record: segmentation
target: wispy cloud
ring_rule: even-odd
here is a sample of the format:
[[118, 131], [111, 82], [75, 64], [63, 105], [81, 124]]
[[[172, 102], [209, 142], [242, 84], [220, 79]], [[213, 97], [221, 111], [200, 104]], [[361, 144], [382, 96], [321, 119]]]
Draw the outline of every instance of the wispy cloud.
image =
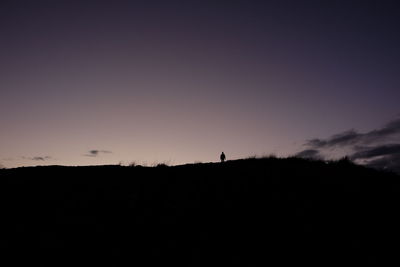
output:
[[329, 138], [325, 139], [319, 139], [319, 138], [308, 140], [305, 145], [311, 148], [317, 149], [348, 146], [365, 145], [373, 143], [385, 142], [393, 140], [399, 141], [400, 133], [400, 119], [397, 119], [388, 123], [381, 128], [365, 133], [359, 133], [355, 130], [351, 130], [336, 134]]
[[342, 133], [336, 134], [331, 137], [327, 139], [317, 139], [319, 138], [308, 140], [306, 144], [309, 147], [317, 149], [324, 148], [326, 148], [336, 146], [343, 146], [350, 145], [355, 143], [359, 140], [362, 135], [358, 133], [354, 130], [350, 130]]
[[108, 154], [113, 152], [106, 150], [91, 150], [87, 152], [88, 153], [84, 155], [86, 156], [89, 157], [96, 157], [100, 155], [101, 154]]
[[360, 133], [354, 130], [347, 131], [337, 134], [325, 139], [317, 138], [306, 141], [305, 145], [306, 149], [297, 153], [297, 156], [307, 158], [323, 158], [323, 154], [327, 157], [332, 157], [332, 149], [342, 149], [347, 152], [346, 155], [351, 159], [359, 163], [378, 168], [388, 169], [400, 172], [400, 119], [396, 119], [386, 124], [382, 127], [365, 133]]
[[50, 156], [37, 156], [33, 157], [22, 157], [23, 159], [35, 161], [44, 161], [52, 159], [52, 157]]
[[396, 154], [392, 154], [381, 157], [377, 157], [367, 161], [366, 165], [375, 168], [389, 170], [396, 172], [400, 174], [400, 154], [398, 153]]
[[386, 144], [388, 145], [384, 145], [372, 147], [356, 148], [360, 151], [355, 152], [351, 157], [356, 160], [357, 159], [367, 159], [377, 157], [399, 154], [400, 154], [400, 144]]
[[296, 154], [296, 156], [303, 158], [317, 159], [321, 159], [322, 157], [319, 151], [315, 149], [306, 149]]

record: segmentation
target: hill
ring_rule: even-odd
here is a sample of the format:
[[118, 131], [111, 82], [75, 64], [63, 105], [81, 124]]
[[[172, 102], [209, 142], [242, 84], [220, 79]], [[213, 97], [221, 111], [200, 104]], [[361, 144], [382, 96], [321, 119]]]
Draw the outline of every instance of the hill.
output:
[[41, 266], [104, 265], [108, 266], [177, 264], [206, 266], [210, 264], [256, 266], [272, 263], [284, 264], [303, 263], [311, 264], [380, 263], [392, 260], [399, 262], [397, 258], [400, 220], [397, 215], [400, 199], [400, 189], [399, 176], [355, 165], [345, 160], [334, 162], [313, 161], [295, 158], [280, 159], [274, 158], [229, 161], [224, 163], [192, 164], [179, 166], [137, 167], [108, 166], [86, 167], [68, 167], [56, 166], [0, 170], [0, 208], [2, 214], [0, 244], [3, 253], [14, 259], [16, 264], [22, 261], [31, 265], [39, 262]]

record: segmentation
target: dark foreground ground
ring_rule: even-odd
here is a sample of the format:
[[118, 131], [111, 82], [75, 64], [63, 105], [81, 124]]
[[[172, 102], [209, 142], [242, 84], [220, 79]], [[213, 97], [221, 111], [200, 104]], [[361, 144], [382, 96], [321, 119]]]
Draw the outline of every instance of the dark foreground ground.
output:
[[400, 239], [400, 176], [371, 170], [343, 161], [333, 163], [315, 162], [298, 159], [279, 159], [269, 158], [232, 161], [221, 164], [201, 164], [170, 167], [161, 166], [152, 168], [111, 166], [95, 167], [47, 167], [25, 168], [0, 171], [0, 204], [1, 218], [0, 241], [2, 260], [12, 259], [14, 264], [60, 266], [139, 266], [168, 264], [192, 266], [225, 265], [259, 266], [270, 263], [274, 266], [284, 264], [368, 264], [392, 261], [399, 262], [398, 252]]

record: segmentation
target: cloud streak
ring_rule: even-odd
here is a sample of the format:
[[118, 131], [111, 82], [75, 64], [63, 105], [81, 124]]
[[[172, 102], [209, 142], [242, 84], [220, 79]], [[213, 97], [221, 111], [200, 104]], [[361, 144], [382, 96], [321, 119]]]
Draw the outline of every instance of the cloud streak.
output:
[[319, 159], [324, 158], [322, 155], [332, 156], [332, 150], [337, 148], [347, 150], [346, 156], [347, 156], [354, 161], [371, 167], [392, 170], [400, 173], [400, 118], [387, 123], [383, 127], [364, 133], [360, 133], [354, 130], [350, 130], [337, 134], [325, 139], [317, 138], [306, 141], [305, 145], [306, 149], [297, 153], [297, 156], [305, 158], [315, 158]]
[[376, 157], [392, 155], [396, 154], [400, 154], [400, 144], [388, 144], [386, 145], [378, 146], [374, 147], [362, 148], [358, 148], [360, 151], [354, 153], [351, 157], [353, 159], [367, 159]]
[[44, 161], [52, 159], [52, 157], [50, 156], [37, 156], [33, 157], [21, 157], [24, 159], [34, 161]]
[[312, 159], [321, 159], [322, 157], [319, 151], [314, 149], [306, 149], [296, 154], [297, 157]]
[[375, 159], [369, 161], [366, 165], [373, 168], [389, 170], [396, 172], [400, 174], [400, 154], [395, 154], [387, 155], [384, 157], [379, 157]]
[[400, 134], [400, 119], [397, 119], [388, 123], [381, 128], [365, 133], [359, 133], [355, 130], [351, 130], [336, 134], [331, 137], [327, 139], [319, 139], [319, 138], [308, 140], [305, 145], [308, 147], [315, 149], [319, 149], [337, 147], [343, 147], [359, 145], [364, 145], [372, 143], [386, 142], [392, 140], [399, 140]]
[[100, 155], [101, 154], [108, 154], [113, 152], [106, 150], [91, 150], [86, 154], [85, 155], [85, 156], [90, 157], [96, 157]]

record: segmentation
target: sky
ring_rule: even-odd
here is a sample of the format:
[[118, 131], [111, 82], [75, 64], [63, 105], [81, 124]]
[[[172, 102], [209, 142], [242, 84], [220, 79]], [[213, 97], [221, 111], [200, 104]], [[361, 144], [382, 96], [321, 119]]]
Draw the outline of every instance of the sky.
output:
[[[338, 157], [345, 154], [361, 162], [374, 162], [399, 153], [400, 129], [396, 126], [400, 116], [400, 49], [400, 4], [396, 1], [351, 1], [287, 1], [172, 1], [84, 1], [35, 1], [1, 0], [0, 5], [0, 165], [8, 168], [37, 165], [52, 165], [151, 164], [164, 163], [172, 165], [196, 162], [218, 161], [220, 152], [224, 151], [228, 160], [256, 155], [288, 156], [297, 154], [312, 157]], [[353, 142], [334, 142], [339, 137], [349, 137]], [[379, 138], [366, 138], [381, 130]], [[386, 134], [387, 128], [395, 131]], [[373, 154], [374, 149], [383, 153]]]

